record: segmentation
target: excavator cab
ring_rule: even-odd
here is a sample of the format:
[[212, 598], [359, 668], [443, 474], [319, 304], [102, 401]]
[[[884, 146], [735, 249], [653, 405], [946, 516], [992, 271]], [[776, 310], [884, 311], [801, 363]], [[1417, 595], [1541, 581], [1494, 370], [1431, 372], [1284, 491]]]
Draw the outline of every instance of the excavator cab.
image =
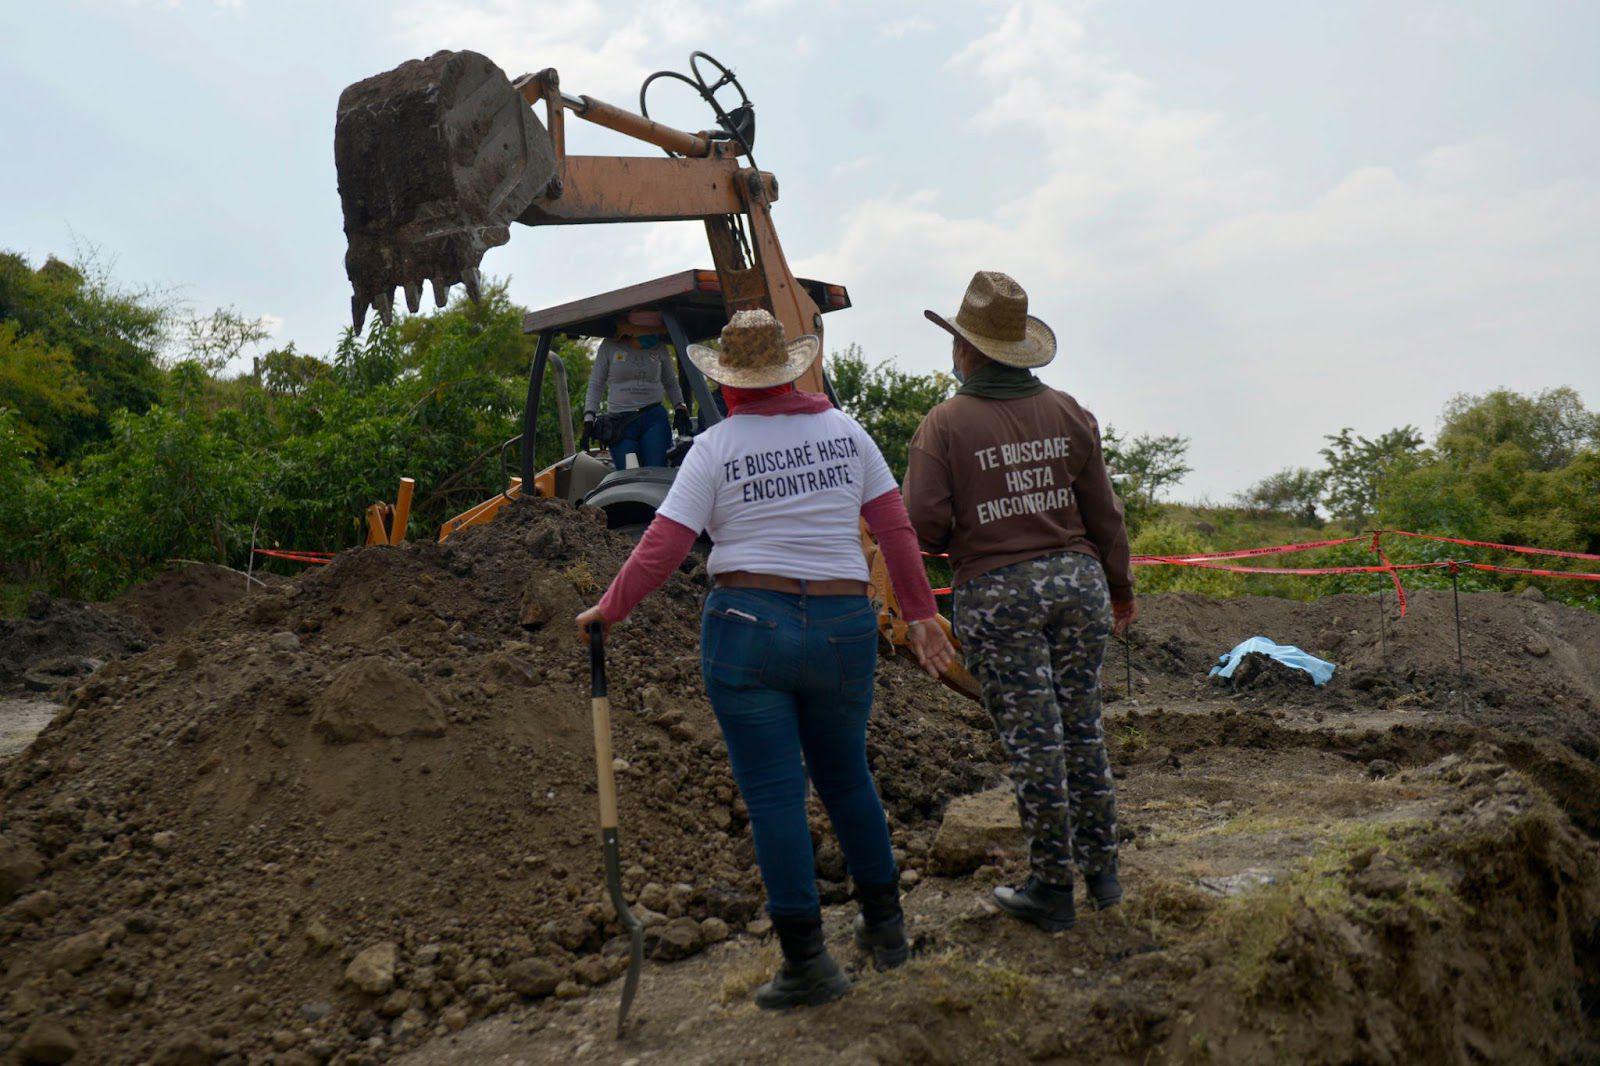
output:
[[[539, 493], [605, 512], [607, 526], [635, 537], [642, 535], [667, 493], [694, 436], [720, 421], [725, 414], [713, 387], [687, 357], [688, 344], [716, 337], [728, 319], [721, 283], [715, 269], [687, 270], [599, 295], [528, 313], [523, 330], [538, 337], [525, 405], [520, 448], [521, 485], [533, 485]], [[668, 454], [668, 466], [614, 469], [604, 449], [586, 447], [589, 441], [574, 441], [566, 367], [552, 349], [555, 336], [603, 339], [614, 335], [620, 322], [643, 310], [661, 315], [686, 402], [691, 410], [692, 434], [678, 436]], [[536, 453], [535, 428], [549, 379], [563, 454], [547, 461]], [[823, 313], [851, 306], [844, 286], [797, 278]], [[831, 387], [824, 374], [823, 384], [831, 396]]]

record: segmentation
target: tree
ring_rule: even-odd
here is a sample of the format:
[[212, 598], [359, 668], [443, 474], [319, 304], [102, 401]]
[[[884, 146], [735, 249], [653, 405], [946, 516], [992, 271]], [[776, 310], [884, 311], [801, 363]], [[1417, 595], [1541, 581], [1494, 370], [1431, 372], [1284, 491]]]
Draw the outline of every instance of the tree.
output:
[[182, 323], [182, 342], [183, 358], [193, 360], [211, 374], [218, 373], [243, 354], [244, 350], [266, 340], [271, 334], [264, 319], [248, 319], [231, 308], [218, 308], [206, 316], [189, 314]]
[[1526, 452], [1533, 470], [1550, 471], [1568, 466], [1582, 450], [1600, 447], [1600, 413], [1588, 411], [1578, 393], [1569, 386], [1549, 389], [1531, 396], [1500, 389], [1478, 396], [1459, 394], [1448, 402], [1442, 414], [1437, 449], [1461, 465], [1480, 462], [1501, 445], [1512, 444]]
[[888, 361], [870, 365], [858, 345], [853, 344], [843, 351], [833, 353], [828, 359], [828, 375], [841, 408], [857, 420], [878, 444], [896, 478], [903, 478], [911, 439], [927, 412], [953, 394], [955, 383], [951, 376], [941, 372], [922, 375], [901, 371]]
[[15, 322], [0, 322], [0, 411], [8, 408], [17, 414], [13, 430], [33, 448], [41, 448], [52, 454], [62, 454], [66, 449], [77, 421], [95, 412], [87, 390], [70, 353], [65, 348], [50, 345], [37, 335], [19, 336]]
[[283, 396], [301, 395], [316, 381], [331, 373], [330, 365], [315, 357], [298, 353], [292, 342], [284, 347], [267, 352], [256, 361], [258, 383], [267, 394]]
[[1323, 491], [1324, 479], [1322, 473], [1303, 467], [1284, 469], [1264, 478], [1236, 497], [1241, 506], [1254, 510], [1285, 514], [1307, 524], [1315, 524], [1319, 521], [1317, 507]]
[[1386, 432], [1375, 439], [1356, 435], [1351, 427], [1345, 427], [1337, 434], [1324, 436], [1330, 445], [1319, 451], [1325, 461], [1323, 501], [1332, 515], [1358, 523], [1377, 513], [1380, 501], [1380, 487], [1386, 477], [1415, 463], [1422, 455], [1423, 438], [1415, 426], [1406, 425]]
[[32, 337], [51, 349], [60, 348], [69, 353], [87, 391], [90, 409], [71, 414], [60, 439], [41, 459], [58, 460], [73, 456], [91, 442], [109, 436], [111, 416], [120, 409], [140, 414], [158, 400], [163, 381], [157, 355], [166, 344], [171, 310], [155, 293], [123, 291], [114, 285], [102, 265], [91, 254], [70, 265], [52, 257], [36, 271], [20, 255], [0, 252], [0, 321], [13, 322], [18, 338]]
[[16, 413], [0, 405], [0, 585], [6, 585], [33, 565], [35, 524], [29, 520], [31, 498], [39, 477], [33, 461], [34, 446], [23, 433]]
[[1392, 468], [1383, 479], [1379, 513], [1384, 524], [1486, 540], [1591, 552], [1600, 549], [1600, 442], [1595, 435], [1595, 415], [1584, 408], [1574, 389], [1556, 388], [1528, 396], [1500, 389], [1480, 397], [1458, 396], [1446, 405], [1435, 450], [1416, 461]]
[[1185, 461], [1190, 442], [1189, 438], [1177, 435], [1156, 436], [1140, 434], [1126, 440], [1109, 424], [1102, 433], [1102, 447], [1106, 463], [1119, 485], [1119, 494], [1131, 504], [1152, 509], [1166, 489], [1178, 483], [1192, 468]]

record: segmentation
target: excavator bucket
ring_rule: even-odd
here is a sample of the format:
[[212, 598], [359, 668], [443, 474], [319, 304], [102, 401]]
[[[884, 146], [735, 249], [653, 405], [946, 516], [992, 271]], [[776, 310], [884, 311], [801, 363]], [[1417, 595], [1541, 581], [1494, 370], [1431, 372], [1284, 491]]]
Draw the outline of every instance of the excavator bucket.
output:
[[473, 299], [479, 298], [479, 266], [486, 250], [509, 241], [509, 225], [546, 187], [556, 170], [553, 146], [541, 122], [501, 69], [483, 55], [469, 51], [442, 51], [348, 86], [340, 96], [335, 131], [335, 159], [347, 241], [346, 270], [353, 287], [352, 320], [359, 334], [369, 307], [387, 323], [392, 320], [395, 288], [403, 289], [410, 311], [418, 311], [424, 281], [431, 283], [436, 304], [443, 307], [451, 284], [462, 282]]

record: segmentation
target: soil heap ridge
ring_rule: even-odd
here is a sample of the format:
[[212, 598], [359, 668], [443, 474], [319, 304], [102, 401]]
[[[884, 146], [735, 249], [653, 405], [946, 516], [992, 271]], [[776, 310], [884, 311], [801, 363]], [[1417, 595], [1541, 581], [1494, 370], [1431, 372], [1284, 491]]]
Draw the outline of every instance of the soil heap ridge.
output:
[[[301, 578], [223, 607], [153, 650], [99, 669], [28, 751], [4, 768], [0, 938], [0, 1031], [20, 1030], [46, 1016], [70, 1027], [89, 1061], [184, 1061], [278, 1053], [278, 1061], [369, 1061], [527, 998], [576, 995], [622, 968], [597, 848], [586, 656], [570, 621], [624, 559], [629, 543], [561, 504], [530, 499], [491, 524], [437, 544], [356, 550]], [[610, 656], [627, 890], [650, 926], [648, 942], [655, 958], [685, 957], [759, 919], [760, 886], [740, 804], [694, 660], [703, 574], [694, 563], [612, 634]], [[1001, 757], [982, 712], [893, 663], [881, 671], [871, 749], [898, 845], [912, 870], [927, 852], [944, 799], [995, 783]], [[825, 844], [817, 860], [827, 898], [846, 897], [842, 856]]]
[[[1220, 688], [1244, 702], [1317, 708], [1334, 715], [1360, 708], [1403, 711], [1514, 734], [1559, 740], [1586, 759], [1600, 759], [1600, 614], [1547, 601], [1540, 596], [1475, 593], [1461, 595], [1464, 690], [1458, 665], [1453, 601], [1449, 591], [1411, 591], [1409, 615], [1402, 619], [1391, 595], [1381, 613], [1377, 596], [1342, 594], [1307, 602], [1255, 596], [1219, 600], [1187, 593], [1157, 595], [1143, 601], [1132, 639], [1135, 696], [1147, 700], [1214, 696]], [[1247, 671], [1237, 685], [1220, 685], [1206, 677], [1210, 668], [1237, 643], [1256, 635], [1298, 646], [1337, 665], [1332, 680], [1322, 689], [1298, 683], [1275, 668], [1262, 673]], [[1113, 699], [1125, 692], [1126, 646], [1118, 641], [1108, 654], [1105, 683]]]

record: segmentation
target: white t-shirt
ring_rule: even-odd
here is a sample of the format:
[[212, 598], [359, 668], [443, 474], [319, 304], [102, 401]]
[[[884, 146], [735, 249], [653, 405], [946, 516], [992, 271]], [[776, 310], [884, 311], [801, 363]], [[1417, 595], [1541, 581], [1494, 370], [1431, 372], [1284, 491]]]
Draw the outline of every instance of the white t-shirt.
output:
[[854, 419], [836, 408], [813, 414], [769, 415], [734, 414], [696, 437], [658, 513], [693, 530], [707, 532], [715, 543], [707, 564], [710, 572], [746, 571], [809, 580], [840, 579], [869, 580], [858, 529], [862, 504], [898, 488], [878, 446]]

